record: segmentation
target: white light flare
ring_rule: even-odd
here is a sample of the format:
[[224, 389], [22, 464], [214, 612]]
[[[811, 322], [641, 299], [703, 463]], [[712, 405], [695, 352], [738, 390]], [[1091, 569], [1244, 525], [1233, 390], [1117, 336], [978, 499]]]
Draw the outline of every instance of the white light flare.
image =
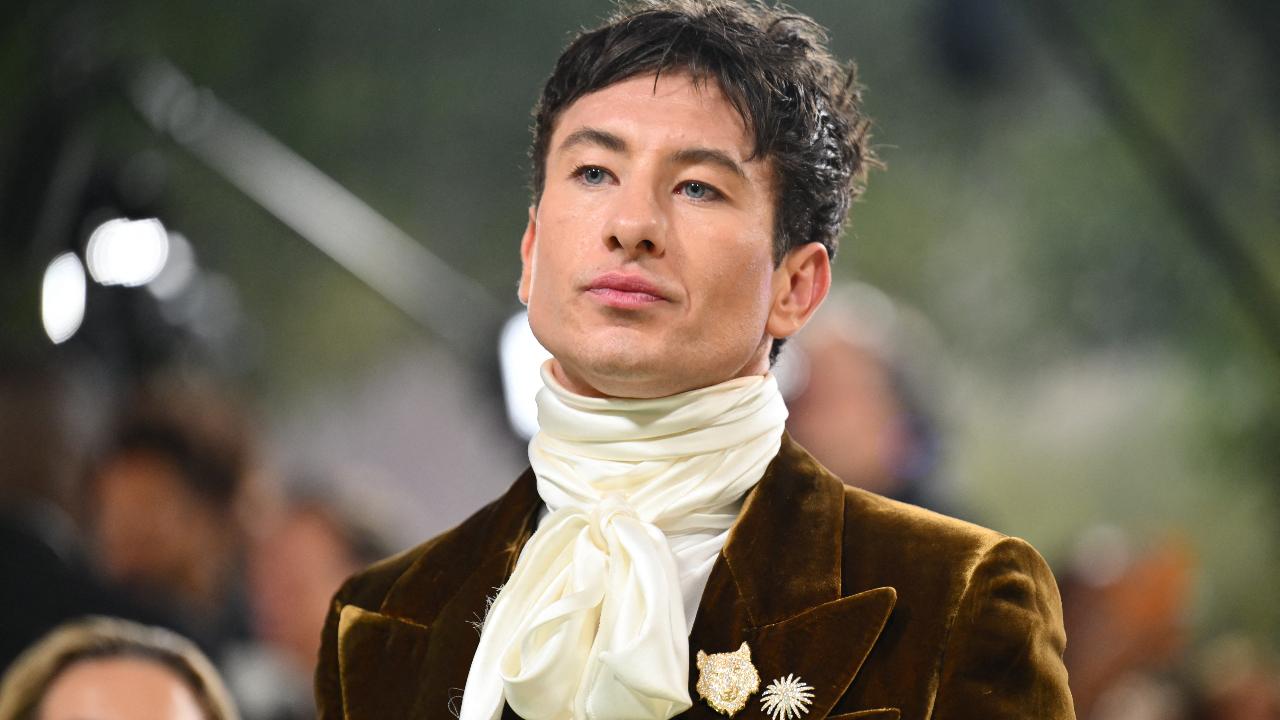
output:
[[543, 386], [540, 371], [542, 364], [552, 356], [537, 340], [530, 329], [527, 312], [521, 311], [507, 321], [502, 330], [499, 351], [505, 403], [509, 421], [518, 434], [525, 439], [531, 438], [538, 430], [536, 393]]
[[71, 338], [79, 328], [84, 318], [86, 299], [86, 282], [84, 268], [78, 257], [73, 252], [66, 252], [56, 257], [48, 266], [43, 277], [41, 297], [42, 322], [46, 333], [53, 343], [60, 344]]
[[93, 231], [88, 242], [86, 253], [89, 271], [95, 281], [103, 285], [118, 285], [133, 287], [145, 284], [156, 278], [164, 267], [169, 251], [169, 237], [162, 223], [157, 219], [132, 220], [119, 218], [105, 222]]

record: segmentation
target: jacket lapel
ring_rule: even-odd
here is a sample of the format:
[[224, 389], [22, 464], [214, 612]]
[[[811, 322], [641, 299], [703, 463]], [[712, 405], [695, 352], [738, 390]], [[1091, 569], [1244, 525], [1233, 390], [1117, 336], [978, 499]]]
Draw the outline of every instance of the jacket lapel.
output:
[[397, 718], [455, 720], [489, 599], [510, 575], [520, 550], [531, 533], [539, 503], [534, 475], [527, 471], [493, 507], [493, 511], [478, 527], [455, 530], [441, 541], [450, 545], [426, 554], [394, 584], [377, 612], [348, 606], [341, 611], [339, 630], [340, 669], [346, 717], [350, 720]]
[[420, 687], [398, 669], [420, 668], [429, 649], [430, 630], [426, 627], [347, 604], [341, 611], [338, 632], [339, 671], [342, 687], [343, 717], [349, 720], [369, 720], [386, 717], [425, 717], [422, 713], [427, 698]]
[[[744, 640], [752, 650], [752, 661], [761, 677], [761, 693], [772, 681], [793, 674], [815, 689], [806, 719], [825, 717], [848, 688], [880, 634], [896, 601], [896, 592], [890, 587], [875, 588], [842, 598], [841, 574], [844, 522], [844, 486], [784, 434], [781, 450], [748, 498], [707, 584], [690, 640], [690, 694], [695, 704], [684, 716], [693, 720], [710, 720], [718, 715], [697, 694], [696, 652], [713, 653], [735, 651]], [[735, 718], [766, 718], [757, 693]]]

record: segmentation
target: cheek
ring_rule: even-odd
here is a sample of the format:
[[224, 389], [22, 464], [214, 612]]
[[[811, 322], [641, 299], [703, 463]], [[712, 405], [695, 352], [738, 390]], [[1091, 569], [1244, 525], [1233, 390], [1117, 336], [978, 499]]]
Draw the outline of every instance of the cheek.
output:
[[771, 267], [768, 257], [756, 260], [743, 248], [737, 252], [727, 251], [710, 258], [699, 266], [707, 269], [699, 284], [702, 291], [694, 321], [697, 335], [734, 354], [754, 350], [757, 346], [767, 324], [771, 303]]
[[568, 263], [581, 254], [581, 249], [573, 247], [575, 238], [581, 234], [564, 217], [553, 215], [539, 219], [539, 236], [531, 258], [531, 278], [534, 288], [547, 285], [547, 280], [567, 275], [571, 269]]
[[744, 248], [737, 256], [742, 261], [734, 265], [720, 265], [724, 269], [718, 279], [722, 286], [722, 296], [731, 298], [734, 306], [744, 311], [747, 316], [754, 318], [764, 313], [770, 305], [773, 269], [770, 258], [766, 254], [754, 253]]

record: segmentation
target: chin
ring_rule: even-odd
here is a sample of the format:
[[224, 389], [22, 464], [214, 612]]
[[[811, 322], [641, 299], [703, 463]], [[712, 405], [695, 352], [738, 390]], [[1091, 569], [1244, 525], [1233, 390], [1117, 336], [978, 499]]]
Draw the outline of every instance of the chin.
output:
[[594, 357], [576, 358], [564, 364], [576, 376], [602, 394], [615, 397], [643, 398], [667, 395], [674, 391], [666, 391], [666, 386], [672, 384], [672, 373], [661, 363], [655, 363], [652, 358], [641, 357], [633, 353], [603, 353]]
[[[750, 362], [736, 353], [720, 353], [713, 357], [691, 350], [688, 344], [676, 342], [658, 342], [653, 339], [615, 332], [570, 344], [557, 344], [554, 338], [547, 338], [555, 346], [544, 344], [560, 364], [565, 374], [604, 396], [627, 398], [650, 398], [663, 397], [719, 383], [742, 374]], [[750, 356], [751, 352], [743, 351], [741, 356]]]
[[641, 399], [665, 397], [723, 382], [733, 376], [706, 375], [693, 372], [687, 364], [673, 363], [664, 357], [660, 362], [640, 362], [634, 357], [618, 358], [611, 362], [598, 362], [572, 366], [576, 377], [585, 382], [598, 393], [610, 397]]

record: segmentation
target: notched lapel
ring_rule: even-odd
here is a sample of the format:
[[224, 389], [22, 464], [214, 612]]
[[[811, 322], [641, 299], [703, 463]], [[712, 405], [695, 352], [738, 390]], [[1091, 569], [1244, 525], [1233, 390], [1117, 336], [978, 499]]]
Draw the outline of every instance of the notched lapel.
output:
[[[819, 605], [786, 620], [757, 628], [753, 645], [753, 659], [762, 679], [762, 690], [775, 680], [793, 674], [812, 687], [813, 701], [806, 718], [824, 718], [847, 690], [881, 633], [896, 601], [896, 591], [889, 587], [881, 587]], [[765, 717], [758, 701], [752, 701], [750, 717]]]
[[[699, 648], [709, 653], [734, 650], [741, 641], [747, 641], [752, 651], [752, 661], [761, 678], [760, 692], [753, 696], [744, 710], [734, 716], [734, 720], [767, 720], [760, 697], [769, 683], [792, 674], [813, 687], [813, 702], [802, 720], [824, 719], [848, 689], [880, 636], [896, 602], [896, 591], [890, 587], [881, 587], [814, 606], [784, 620], [755, 628], [747, 626], [742, 616], [731, 611], [741, 607], [729, 583], [718, 583], [714, 573], [711, 585], [716, 602], [710, 605], [727, 611], [720, 617], [700, 616], [692, 637], [690, 691], [694, 705], [682, 718], [689, 720], [724, 719], [698, 698], [694, 688], [698, 674], [692, 657]], [[883, 709], [852, 715], [841, 714], [839, 718], [895, 718], [897, 710]]]
[[388, 718], [427, 718], [421, 693], [426, 687], [413, 676], [422, 667], [429, 645], [430, 629], [425, 626], [348, 605], [341, 609], [338, 631], [339, 672], [342, 691], [344, 717], [348, 720], [384, 720]]
[[[813, 688], [813, 702], [802, 720], [825, 719], [848, 689], [883, 630], [897, 599], [892, 587], [879, 587], [841, 598], [844, 509], [844, 486], [785, 435], [778, 455], [748, 499], [709, 580], [690, 640], [690, 691], [695, 703], [685, 717], [689, 720], [709, 720], [718, 717], [694, 692], [698, 671], [691, 665], [698, 649], [709, 653], [732, 651], [744, 640], [751, 646], [753, 663], [761, 676], [761, 689], [733, 720], [768, 720], [759, 698], [771, 682], [793, 674]], [[881, 709], [848, 717], [895, 718], [897, 710]]]

